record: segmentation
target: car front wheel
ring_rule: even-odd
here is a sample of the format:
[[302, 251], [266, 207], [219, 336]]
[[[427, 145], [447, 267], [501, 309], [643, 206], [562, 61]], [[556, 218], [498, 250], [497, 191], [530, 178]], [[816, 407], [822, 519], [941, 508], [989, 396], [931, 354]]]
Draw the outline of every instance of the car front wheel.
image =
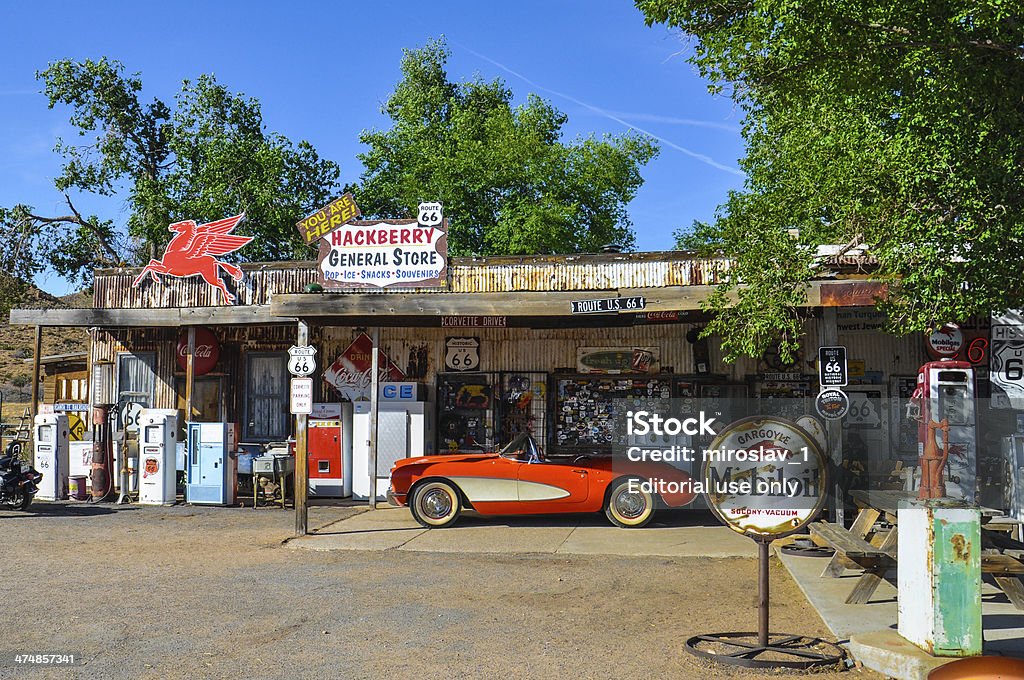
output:
[[653, 494], [640, 488], [640, 480], [633, 480], [623, 479], [614, 483], [609, 494], [605, 507], [605, 513], [610, 522], [617, 526], [627, 528], [637, 528], [645, 526], [652, 519], [655, 508], [655, 500]]
[[457, 490], [448, 482], [438, 480], [424, 483], [415, 489], [410, 507], [414, 519], [423, 526], [429, 528], [440, 528], [449, 526], [457, 520], [461, 511], [461, 498]]

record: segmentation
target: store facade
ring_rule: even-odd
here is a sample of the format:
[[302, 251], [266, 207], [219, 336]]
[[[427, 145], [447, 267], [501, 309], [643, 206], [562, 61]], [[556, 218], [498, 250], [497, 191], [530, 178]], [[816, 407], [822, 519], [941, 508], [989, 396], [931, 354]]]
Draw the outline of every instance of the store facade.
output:
[[[78, 310], [14, 310], [13, 323], [91, 327], [90, 370], [107, 365], [119, 395], [130, 395], [148, 407], [179, 410], [179, 421], [236, 422], [237, 441], [262, 444], [294, 438], [294, 419], [289, 411], [289, 348], [298, 343], [300, 329], [315, 349], [314, 402], [345, 405], [336, 411], [344, 431], [355, 434], [355, 475], [360, 473], [360, 414], [368, 400], [373, 337], [377, 337], [381, 383], [399, 386], [378, 393], [382, 402], [413, 402], [399, 409], [417, 430], [389, 440], [383, 412], [377, 475], [385, 477], [393, 459], [404, 455], [489, 450], [528, 430], [554, 457], [609, 451], [616, 440], [612, 427], [615, 404], [630, 403], [656, 408], [669, 399], [692, 401], [692, 408], [718, 413], [724, 421], [753, 411], [795, 417], [815, 413], [818, 346], [843, 344], [849, 358], [850, 413], [842, 422], [838, 462], [856, 484], [900, 484], [899, 467], [917, 465], [917, 425], [904, 415], [920, 366], [934, 357], [920, 333], [896, 338], [881, 331], [884, 320], [871, 306], [882, 287], [854, 271], [810, 284], [805, 333], [798, 361], [786, 366], [774, 352], [732, 363], [723, 362], [719, 338], [698, 338], [707, 318], [700, 309], [727, 263], [678, 252], [449, 260], [444, 280], [430, 288], [319, 289], [317, 262], [295, 262], [243, 265], [244, 278], [232, 289], [234, 304], [198, 278], [165, 278], [135, 285], [139, 270], [98, 270], [93, 308]], [[938, 346], [976, 364], [978, 396], [987, 396], [987, 320], [963, 328], [958, 346]], [[1009, 411], [1007, 423], [997, 423], [991, 433], [1016, 430]], [[187, 370], [190, 328], [193, 334], [192, 371]]]

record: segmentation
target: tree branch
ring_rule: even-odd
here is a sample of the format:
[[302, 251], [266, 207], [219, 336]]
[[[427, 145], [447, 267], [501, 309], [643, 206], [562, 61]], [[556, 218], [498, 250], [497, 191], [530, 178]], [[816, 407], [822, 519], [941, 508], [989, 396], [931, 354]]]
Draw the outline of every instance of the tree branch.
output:
[[64, 197], [72, 214], [56, 217], [48, 217], [27, 213], [27, 217], [41, 224], [71, 223], [84, 227], [93, 234], [101, 248], [109, 258], [103, 263], [111, 265], [119, 265], [123, 260], [109, 242], [98, 225], [85, 219], [74, 206], [69, 196], [65, 192]]

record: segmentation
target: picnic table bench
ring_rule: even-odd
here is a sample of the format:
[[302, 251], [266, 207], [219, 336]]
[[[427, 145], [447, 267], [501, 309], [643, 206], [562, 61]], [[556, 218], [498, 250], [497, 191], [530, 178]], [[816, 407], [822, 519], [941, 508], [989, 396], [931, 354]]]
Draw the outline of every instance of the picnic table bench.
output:
[[[849, 530], [830, 522], [815, 522], [809, 526], [812, 539], [816, 544], [832, 548], [835, 553], [822, 573], [822, 577], [840, 577], [846, 569], [863, 569], [862, 575], [846, 600], [847, 604], [861, 604], [867, 602], [885, 578], [887, 572], [897, 567], [897, 513], [899, 501], [914, 497], [906, 492], [890, 491], [869, 492], [855, 490], [852, 494], [860, 509]], [[999, 587], [1017, 609], [1024, 610], [1024, 585], [1019, 578], [1024, 574], [1024, 544], [999, 531], [991, 531], [982, 527], [981, 573], [992, 575]], [[874, 524], [882, 515], [892, 526], [888, 531], [878, 531]], [[982, 508], [983, 523], [1000, 513], [989, 508]]]

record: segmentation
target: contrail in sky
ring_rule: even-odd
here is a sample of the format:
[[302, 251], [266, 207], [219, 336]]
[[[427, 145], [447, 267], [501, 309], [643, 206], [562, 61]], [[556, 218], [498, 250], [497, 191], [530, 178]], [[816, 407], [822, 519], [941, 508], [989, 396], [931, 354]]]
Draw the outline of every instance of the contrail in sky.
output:
[[744, 176], [743, 172], [736, 168], [721, 163], [706, 155], [695, 152], [637, 126], [630, 124], [612, 112], [589, 104], [567, 94], [542, 86], [519, 73], [498, 62], [467, 47], [453, 42], [458, 47], [518, 78], [537, 89], [568, 100], [591, 111], [616, 122], [628, 128], [649, 136], [678, 151], [716, 168], [735, 175]]

